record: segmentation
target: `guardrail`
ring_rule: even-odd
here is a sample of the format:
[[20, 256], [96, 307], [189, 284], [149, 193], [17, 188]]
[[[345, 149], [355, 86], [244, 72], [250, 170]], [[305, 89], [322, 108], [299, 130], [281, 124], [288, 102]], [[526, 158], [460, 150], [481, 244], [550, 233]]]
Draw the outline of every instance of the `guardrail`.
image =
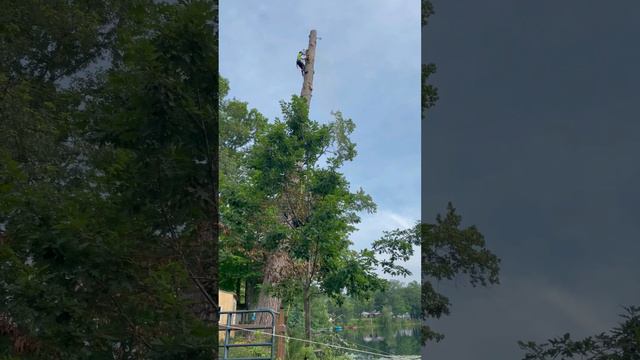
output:
[[[223, 349], [222, 360], [284, 360], [284, 341], [278, 341], [278, 352], [276, 355], [276, 339], [277, 333], [284, 333], [284, 315], [281, 308], [280, 313], [270, 309], [258, 309], [254, 310], [220, 311], [220, 317], [221, 321], [226, 314], [226, 320], [219, 324], [219, 331], [224, 331], [224, 341], [218, 346]], [[230, 349], [240, 347], [270, 347], [270, 357], [249, 357], [237, 358], [229, 357]], [[245, 343], [231, 343], [232, 332], [244, 331], [270, 335], [270, 341], [265, 342]], [[234, 324], [234, 318], [237, 319], [239, 314], [242, 317], [248, 314], [254, 314], [254, 319], [258, 313], [266, 313], [270, 321], [266, 324], [262, 323]], [[284, 339], [281, 336], [278, 340]]]

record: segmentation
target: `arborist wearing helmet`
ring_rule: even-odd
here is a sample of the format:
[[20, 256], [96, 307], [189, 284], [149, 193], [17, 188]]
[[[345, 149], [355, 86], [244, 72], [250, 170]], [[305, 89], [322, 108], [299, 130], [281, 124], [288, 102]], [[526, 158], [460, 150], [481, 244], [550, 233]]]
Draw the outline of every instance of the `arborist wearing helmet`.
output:
[[300, 67], [302, 75], [303, 76], [304, 76], [305, 70], [305, 62], [303, 61], [306, 61], [303, 51], [299, 51], [297, 56], [297, 60], [296, 63], [298, 67]]

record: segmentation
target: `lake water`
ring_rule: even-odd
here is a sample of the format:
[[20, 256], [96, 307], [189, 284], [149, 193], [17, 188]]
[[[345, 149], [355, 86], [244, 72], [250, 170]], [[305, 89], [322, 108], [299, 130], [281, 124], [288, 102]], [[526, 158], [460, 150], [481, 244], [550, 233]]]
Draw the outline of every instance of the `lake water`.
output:
[[[414, 327], [396, 323], [388, 326], [383, 326], [380, 324], [372, 324], [368, 326], [359, 326], [355, 329], [346, 328], [341, 332], [337, 333], [338, 337], [344, 341], [343, 346], [385, 355], [398, 355], [393, 359], [419, 359], [421, 344], [421, 334], [419, 326]], [[374, 355], [361, 353], [353, 353], [353, 358], [358, 360], [389, 359], [389, 357], [379, 357]]]

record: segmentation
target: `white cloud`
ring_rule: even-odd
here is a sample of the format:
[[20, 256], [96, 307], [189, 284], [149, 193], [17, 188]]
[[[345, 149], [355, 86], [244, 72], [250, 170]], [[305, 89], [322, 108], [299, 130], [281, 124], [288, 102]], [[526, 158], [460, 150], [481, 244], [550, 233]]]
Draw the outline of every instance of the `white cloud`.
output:
[[406, 228], [411, 227], [414, 222], [407, 218], [397, 214], [390, 212], [388, 215], [392, 220], [402, 228]]
[[419, 217], [419, 212], [417, 212], [412, 216], [397, 213], [387, 210], [380, 210], [373, 214], [366, 214], [362, 215], [362, 220], [360, 224], [358, 224], [358, 230], [352, 235], [352, 239], [356, 248], [359, 249], [369, 247], [372, 242], [378, 239], [383, 235], [383, 231], [389, 231], [398, 228], [406, 228], [411, 226]]

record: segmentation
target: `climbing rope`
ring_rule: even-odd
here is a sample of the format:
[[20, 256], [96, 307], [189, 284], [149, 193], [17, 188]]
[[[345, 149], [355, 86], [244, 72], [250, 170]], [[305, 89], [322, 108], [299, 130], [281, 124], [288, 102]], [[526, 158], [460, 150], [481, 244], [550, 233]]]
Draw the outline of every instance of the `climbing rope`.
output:
[[273, 334], [268, 332], [255, 330], [246, 329], [241, 327], [237, 327], [232, 325], [226, 325], [226, 327], [231, 329], [256, 333], [261, 334], [265, 334], [271, 336], [281, 337], [287, 339], [299, 341], [314, 344], [336, 348], [344, 350], [378, 356], [384, 358], [393, 358], [393, 356], [380, 353], [367, 351], [354, 348], [350, 348], [342, 346], [330, 344], [323, 343], [304, 339], [296, 338], [284, 335], [277, 334]]

